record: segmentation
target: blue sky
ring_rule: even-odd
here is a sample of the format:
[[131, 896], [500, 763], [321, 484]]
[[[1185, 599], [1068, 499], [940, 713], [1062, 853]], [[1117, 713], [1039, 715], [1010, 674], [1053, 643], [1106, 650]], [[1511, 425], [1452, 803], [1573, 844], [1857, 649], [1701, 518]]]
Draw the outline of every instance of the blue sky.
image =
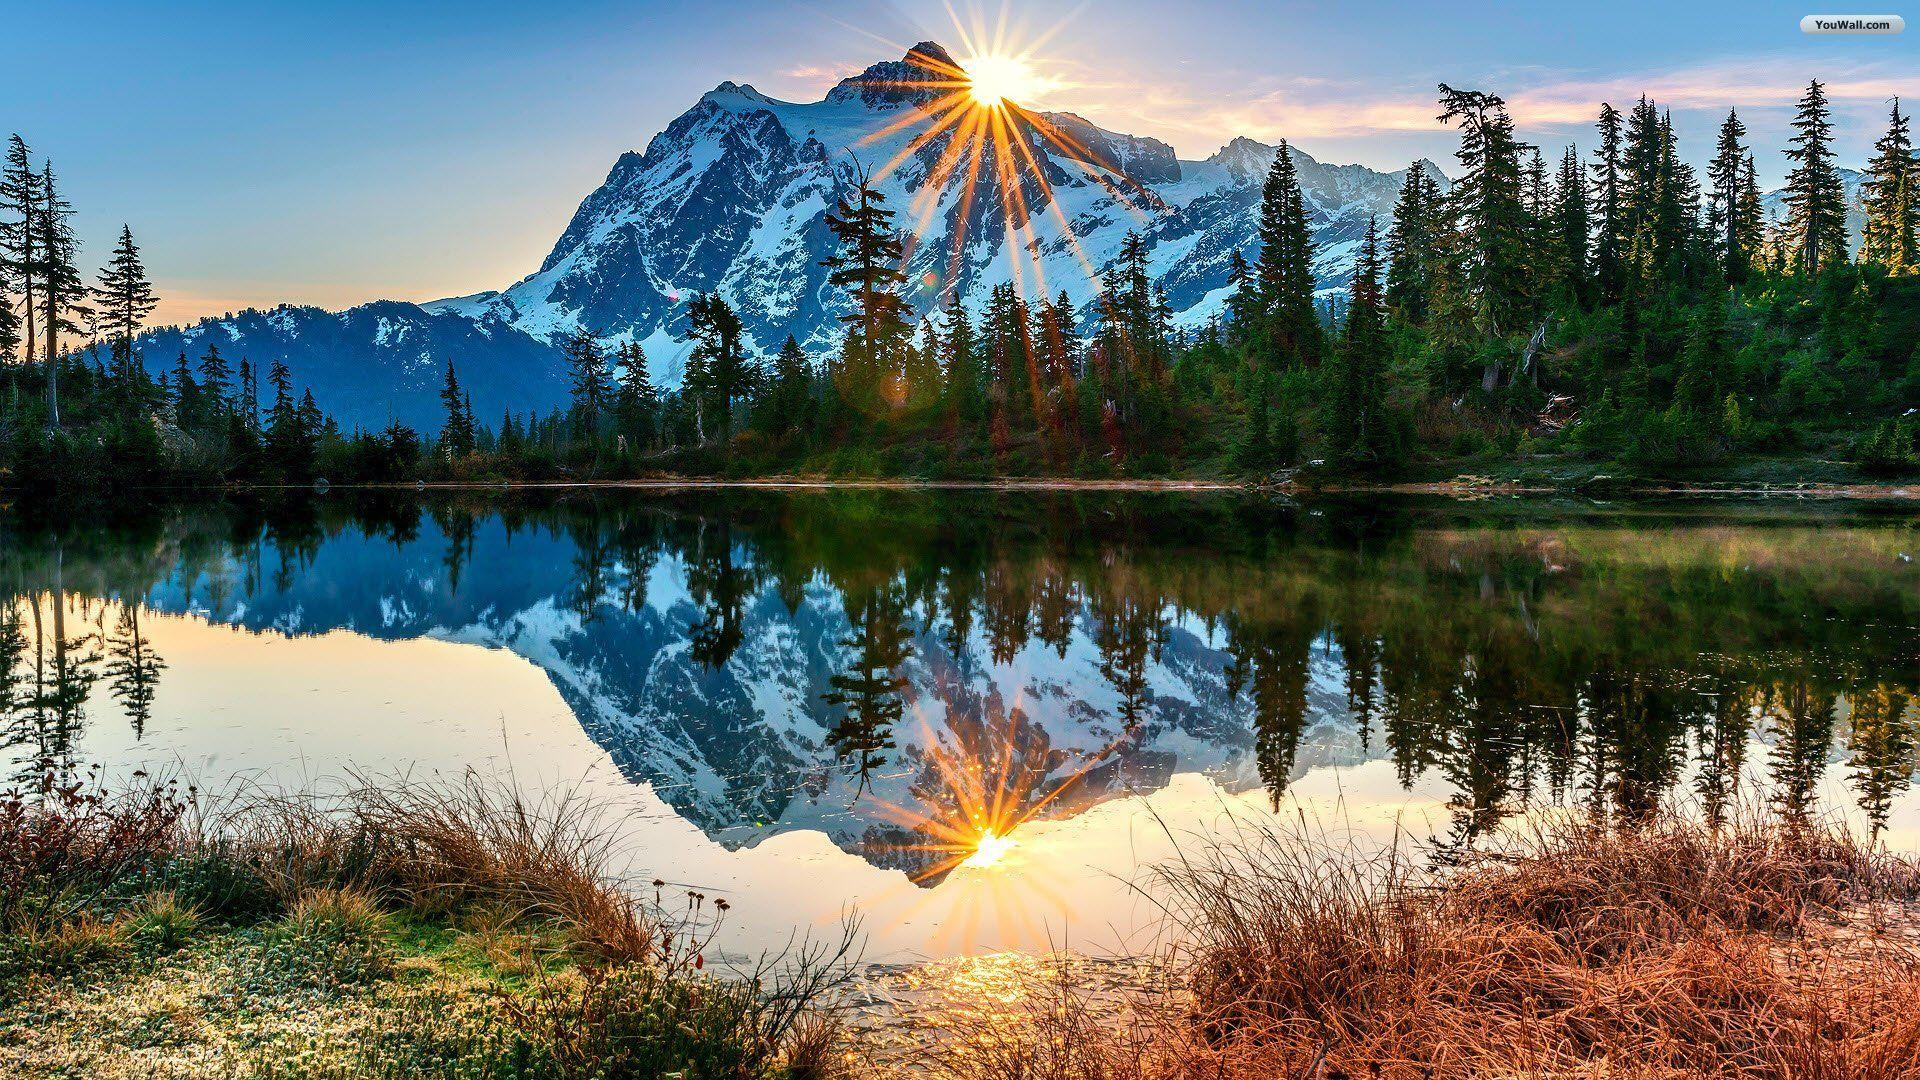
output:
[[[737, 0], [715, 3], [314, 3], [79, 2], [25, 7], [6, 16], [10, 41], [58, 41], [58, 49], [13, 49], [0, 67], [0, 130], [18, 130], [64, 176], [90, 263], [104, 253], [123, 220], [135, 229], [164, 298], [167, 321], [286, 300], [336, 307], [374, 298], [427, 299], [505, 286], [534, 269], [579, 202], [624, 150], [637, 149], [714, 84], [729, 78], [791, 100], [814, 100], [838, 78], [928, 37], [964, 54], [963, 38], [999, 22], [1002, 7], [955, 5], [965, 36], [944, 4]], [[1291, 139], [1319, 159], [1394, 169], [1423, 154], [1448, 167], [1454, 137], [1432, 122], [1435, 82], [1484, 88], [1507, 96], [1524, 134], [1555, 154], [1568, 140], [1590, 145], [1590, 119], [1603, 97], [1621, 105], [1644, 90], [1672, 106], [1688, 156], [1703, 158], [1727, 106], [1739, 106], [1753, 129], [1764, 183], [1777, 183], [1791, 102], [1811, 75], [1832, 83], [1844, 163], [1861, 163], [1895, 92], [1920, 97], [1920, 37], [1814, 38], [1798, 31], [1805, 8], [1743, 0], [1537, 4], [1280, 3], [1251, 0], [1032, 2], [1005, 8], [1007, 41], [1034, 48], [1035, 65], [1058, 84], [1034, 105], [1077, 111], [1108, 128], [1165, 138], [1185, 157], [1206, 156], [1234, 134]]]

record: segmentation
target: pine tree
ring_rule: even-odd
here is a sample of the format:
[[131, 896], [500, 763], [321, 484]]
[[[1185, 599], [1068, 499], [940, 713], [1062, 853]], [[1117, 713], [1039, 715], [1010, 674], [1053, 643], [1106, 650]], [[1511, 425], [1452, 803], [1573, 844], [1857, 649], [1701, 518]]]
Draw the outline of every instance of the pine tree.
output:
[[620, 349], [621, 366], [616, 401], [616, 408], [622, 424], [632, 436], [636, 446], [642, 449], [651, 449], [656, 439], [661, 397], [651, 379], [647, 357], [638, 341], [625, 344]]
[[259, 403], [256, 371], [247, 357], [243, 356], [238, 367], [238, 388], [236, 396], [237, 406], [241, 411], [244, 426], [249, 433], [257, 433], [259, 425]]
[[178, 355], [176, 365], [171, 376], [173, 421], [175, 425], [183, 430], [194, 426], [199, 390], [192, 377], [186, 355], [183, 349]]
[[690, 377], [683, 386], [683, 394], [693, 394], [700, 421], [701, 439], [705, 437], [705, 422], [710, 415], [723, 433], [730, 430], [735, 403], [751, 391], [754, 374], [743, 351], [742, 340], [744, 328], [736, 312], [716, 291], [695, 298], [688, 309], [693, 354], [700, 358], [696, 366], [690, 358], [689, 371], [697, 373], [698, 379]]
[[1663, 196], [1662, 157], [1664, 148], [1659, 110], [1644, 94], [1628, 115], [1622, 167], [1621, 222], [1620, 237], [1623, 243], [1623, 272], [1628, 287], [1638, 290], [1649, 284], [1663, 266], [1659, 251], [1658, 222], [1661, 215], [1659, 204]]
[[1282, 140], [1264, 184], [1258, 229], [1262, 249], [1255, 267], [1277, 360], [1287, 363], [1311, 363], [1318, 359], [1318, 323], [1313, 306], [1313, 244], [1297, 173], [1288, 144]]
[[1585, 178], [1576, 146], [1568, 145], [1556, 177], [1550, 241], [1556, 252], [1553, 262], [1559, 273], [1559, 290], [1568, 303], [1581, 307], [1587, 306], [1591, 298], [1589, 246], [1590, 222]]
[[1750, 234], [1744, 208], [1744, 187], [1749, 156], [1743, 142], [1747, 130], [1734, 111], [1730, 110], [1720, 129], [1714, 156], [1708, 168], [1708, 211], [1706, 224], [1723, 274], [1729, 283], [1737, 284], [1744, 280], [1752, 263], [1757, 238]]
[[51, 162], [44, 163], [40, 178], [37, 264], [40, 276], [43, 358], [46, 370], [49, 428], [59, 428], [59, 369], [64, 361], [59, 339], [62, 334], [80, 335], [92, 311], [86, 303], [88, 292], [76, 263], [77, 243], [70, 222], [72, 207], [59, 195]]
[[303, 402], [294, 399], [291, 373], [284, 361], [276, 358], [269, 367], [269, 381], [273, 390], [273, 402], [269, 409], [265, 438], [266, 457], [288, 480], [304, 479], [311, 470], [318, 425], [317, 410], [309, 392]]
[[805, 432], [810, 425], [813, 392], [811, 367], [795, 336], [789, 335], [775, 357], [771, 389], [767, 401], [767, 409], [771, 416], [773, 429], [781, 433]]
[[1012, 424], [1025, 421], [1032, 416], [1035, 365], [1032, 361], [1030, 313], [1026, 304], [1009, 281], [991, 288], [980, 326], [985, 364], [987, 397], [999, 439], [1008, 435]]
[[1386, 310], [1381, 281], [1383, 269], [1375, 221], [1371, 218], [1352, 280], [1343, 336], [1334, 352], [1326, 414], [1330, 454], [1340, 460], [1357, 463], [1376, 462], [1387, 442], [1387, 422], [1385, 413], [1386, 365], [1391, 349], [1386, 336]]
[[1423, 162], [1417, 161], [1408, 168], [1396, 205], [1387, 241], [1391, 262], [1386, 277], [1386, 299], [1389, 307], [1402, 322], [1414, 326], [1424, 326], [1431, 312], [1434, 266], [1438, 258], [1437, 235], [1440, 225], [1441, 201], [1437, 183], [1426, 170]]
[[1517, 330], [1532, 316], [1532, 290], [1528, 270], [1529, 221], [1524, 202], [1520, 154], [1524, 148], [1514, 137], [1512, 122], [1501, 98], [1478, 91], [1462, 91], [1441, 83], [1441, 122], [1461, 124], [1461, 146], [1456, 156], [1464, 170], [1449, 196], [1459, 243], [1466, 256], [1460, 279], [1466, 291], [1466, 306], [1483, 332], [1496, 337]]
[[1793, 126], [1796, 132], [1785, 154], [1795, 165], [1788, 175], [1785, 200], [1788, 208], [1786, 230], [1794, 269], [1810, 276], [1847, 260], [1844, 190], [1831, 150], [1832, 130], [1830, 113], [1823, 85], [1814, 79], [1800, 102]]
[[231, 368], [215, 343], [209, 342], [207, 351], [202, 357], [199, 364], [199, 389], [213, 401], [217, 409], [223, 410], [232, 409], [230, 380], [232, 376]]
[[1622, 117], [1609, 103], [1603, 103], [1597, 125], [1601, 140], [1593, 164], [1594, 267], [1596, 284], [1602, 302], [1609, 305], [1617, 303], [1624, 294], [1624, 264], [1622, 214]]
[[1866, 214], [1861, 260], [1877, 263], [1894, 275], [1907, 275], [1920, 272], [1920, 197], [1920, 160], [1916, 159], [1909, 131], [1909, 118], [1901, 113], [1897, 97], [1893, 102], [1888, 129], [1876, 143], [1863, 188]]
[[902, 242], [892, 224], [894, 214], [864, 168], [855, 161], [853, 198], [841, 197], [825, 219], [841, 250], [820, 263], [829, 270], [828, 283], [848, 292], [854, 309], [840, 318], [849, 328], [841, 371], [842, 393], [859, 407], [870, 410], [883, 403], [895, 407], [903, 402], [898, 382], [903, 354], [912, 330], [911, 309], [896, 291], [905, 283]]
[[1766, 220], [1754, 157], [1749, 153], [1746, 158], [1736, 204], [1735, 226], [1748, 254], [1748, 268], [1741, 273], [1744, 278], [1753, 268], [1764, 266], [1766, 243], [1765, 233]]
[[100, 271], [96, 291], [102, 316], [99, 326], [112, 341], [114, 369], [124, 377], [129, 377], [134, 368], [133, 340], [158, 302], [145, 271], [129, 227], [123, 225], [122, 233], [109, 261]]
[[950, 292], [948, 305], [943, 314], [941, 330], [943, 382], [949, 411], [957, 420], [970, 421], [977, 420], [980, 413], [982, 392], [974, 329], [957, 287]]
[[[14, 321], [22, 325], [26, 359], [33, 360], [37, 354], [38, 283], [41, 273], [37, 226], [40, 202], [40, 182], [31, 162], [30, 151], [21, 137], [15, 133], [10, 139], [4, 168], [0, 172], [0, 256], [0, 271], [10, 284], [17, 284], [22, 296], [20, 313]], [[6, 358], [10, 359], [21, 341], [9, 344]]]
[[587, 328], [581, 327], [571, 336], [563, 347], [570, 371], [569, 389], [576, 421], [588, 435], [597, 435], [601, 418], [612, 394], [612, 383], [603, 346]]
[[1238, 248], [1230, 253], [1228, 279], [1229, 294], [1225, 302], [1229, 331], [1235, 341], [1245, 341], [1251, 337], [1261, 309], [1258, 285], [1251, 268]]
[[441, 434], [442, 447], [449, 456], [459, 457], [471, 454], [475, 448], [475, 433], [466, 397], [458, 380], [454, 364], [450, 359], [446, 366], [444, 383], [441, 396], [445, 417]]

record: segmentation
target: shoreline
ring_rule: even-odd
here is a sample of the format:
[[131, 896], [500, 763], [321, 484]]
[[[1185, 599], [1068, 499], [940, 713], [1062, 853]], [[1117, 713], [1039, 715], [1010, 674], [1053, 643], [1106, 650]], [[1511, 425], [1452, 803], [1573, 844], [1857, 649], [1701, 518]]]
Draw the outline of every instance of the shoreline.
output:
[[[1269, 494], [1293, 497], [1365, 495], [1432, 496], [1466, 499], [1506, 496], [1613, 498], [1777, 498], [1882, 501], [1920, 501], [1920, 483], [1855, 483], [1809, 482], [1797, 484], [1690, 483], [1671, 481], [1553, 484], [1468, 477], [1439, 481], [1407, 481], [1353, 484], [1277, 484], [1224, 480], [1172, 479], [1086, 479], [1066, 477], [1002, 477], [986, 480], [949, 480], [906, 478], [843, 478], [777, 475], [734, 479], [703, 477], [657, 477], [611, 480], [527, 481], [419, 481], [411, 483], [345, 484], [329, 486], [352, 490], [736, 490], [815, 491], [847, 490], [1053, 492], [1215, 493]], [[308, 490], [311, 485], [249, 485], [239, 490]]]

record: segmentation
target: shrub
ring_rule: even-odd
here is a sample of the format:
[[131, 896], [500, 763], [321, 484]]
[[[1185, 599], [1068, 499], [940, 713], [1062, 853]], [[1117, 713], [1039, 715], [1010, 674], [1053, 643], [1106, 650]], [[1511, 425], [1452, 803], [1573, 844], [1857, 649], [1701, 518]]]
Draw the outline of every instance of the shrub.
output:
[[1920, 470], [1920, 440], [1916, 440], [1916, 424], [1908, 416], [1881, 422], [1870, 433], [1856, 441], [1851, 455], [1854, 462], [1864, 470], [1875, 474], [1896, 475]]

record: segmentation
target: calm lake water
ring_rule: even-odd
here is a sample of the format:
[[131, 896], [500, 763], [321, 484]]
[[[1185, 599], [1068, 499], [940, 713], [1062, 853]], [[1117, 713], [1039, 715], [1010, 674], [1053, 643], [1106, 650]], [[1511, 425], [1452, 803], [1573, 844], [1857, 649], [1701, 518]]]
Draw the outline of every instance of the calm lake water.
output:
[[1139, 944], [1157, 922], [1139, 886], [1147, 868], [1189, 846], [1278, 820], [1357, 847], [1397, 842], [1438, 860], [1481, 842], [1504, 818], [1560, 808], [1631, 820], [1670, 802], [1709, 816], [1746, 804], [1840, 816], [1897, 849], [1920, 850], [1920, 798], [1909, 792], [1920, 744], [1920, 523], [1913, 509], [1805, 503], [1621, 506], [1513, 501], [1295, 504], [1231, 495], [707, 491], [393, 496], [341, 493], [269, 507], [178, 509], [104, 519], [0, 522], [0, 629], [1, 762], [17, 778], [44, 767], [180, 773], [215, 788], [236, 778], [319, 787], [350, 773], [506, 777], [525, 788], [583, 790], [609, 807], [637, 881], [660, 878], [733, 901], [721, 947], [751, 953], [861, 914], [871, 959], [937, 958], [1060, 944], [1095, 953]]

